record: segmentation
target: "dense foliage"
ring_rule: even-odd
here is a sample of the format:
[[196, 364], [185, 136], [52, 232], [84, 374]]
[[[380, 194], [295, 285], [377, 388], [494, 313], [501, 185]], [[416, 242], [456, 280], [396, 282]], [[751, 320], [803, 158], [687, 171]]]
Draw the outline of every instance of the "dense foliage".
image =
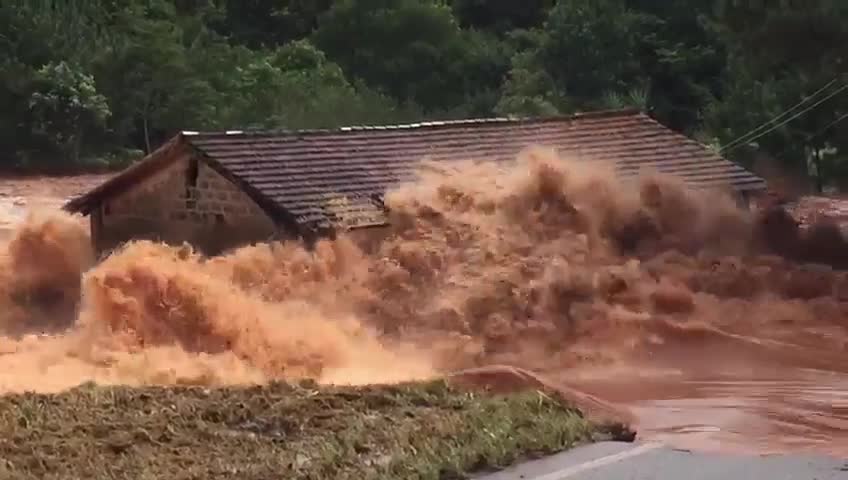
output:
[[151, 149], [177, 130], [257, 127], [300, 128], [508, 114], [550, 114], [629, 106], [644, 109], [669, 126], [721, 149], [728, 156], [745, 164], [762, 157], [792, 173], [811, 178], [820, 187], [840, 184], [848, 175], [844, 152], [848, 146], [848, 92], [844, 43], [848, 40], [848, 3], [827, 0], [750, 2], [731, 0], [77, 0], [5, 0], [0, 3], [0, 135], [0, 168], [86, 167], [94, 162], [119, 163]]

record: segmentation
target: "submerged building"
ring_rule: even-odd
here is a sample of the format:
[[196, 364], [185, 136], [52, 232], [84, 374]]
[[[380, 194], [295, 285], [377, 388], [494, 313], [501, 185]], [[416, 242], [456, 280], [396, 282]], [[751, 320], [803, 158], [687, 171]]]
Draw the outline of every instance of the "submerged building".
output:
[[548, 147], [578, 160], [608, 162], [622, 175], [631, 175], [647, 169], [681, 178], [686, 183], [699, 188], [730, 188], [743, 200], [767, 187], [764, 179], [731, 162], [701, 144], [666, 127], [640, 111], [622, 110], [543, 118], [501, 118], [299, 131], [269, 131], [181, 132], [145, 158], [64, 206], [67, 211], [90, 216], [92, 240], [97, 251], [107, 251], [131, 239], [148, 239], [174, 243], [189, 242], [210, 255], [247, 243], [286, 238], [309, 239], [343, 230], [371, 228], [386, 225], [387, 219], [382, 197], [389, 188], [414, 178], [416, 165], [423, 160], [444, 161], [481, 160], [512, 162], [522, 150], [532, 146]]

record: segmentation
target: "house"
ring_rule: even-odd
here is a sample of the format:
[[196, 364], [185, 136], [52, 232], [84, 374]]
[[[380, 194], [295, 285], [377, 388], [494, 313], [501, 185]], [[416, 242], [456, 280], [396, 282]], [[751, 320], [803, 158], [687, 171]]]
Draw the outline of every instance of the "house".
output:
[[110, 249], [130, 239], [154, 239], [176, 244], [186, 241], [211, 254], [242, 244], [280, 238], [312, 239], [341, 228], [352, 229], [385, 225], [387, 219], [381, 200], [386, 189], [413, 177], [416, 163], [422, 160], [513, 160], [522, 149], [535, 145], [552, 147], [579, 159], [611, 161], [625, 176], [645, 167], [676, 176], [698, 187], [731, 187], [743, 197], [766, 188], [764, 180], [714, 153], [706, 147], [668, 129], [642, 112], [622, 110], [546, 118], [503, 118], [301, 131], [235, 131], [208, 133], [182, 132], [138, 163], [64, 206], [69, 211], [90, 216], [92, 239], [98, 252]]

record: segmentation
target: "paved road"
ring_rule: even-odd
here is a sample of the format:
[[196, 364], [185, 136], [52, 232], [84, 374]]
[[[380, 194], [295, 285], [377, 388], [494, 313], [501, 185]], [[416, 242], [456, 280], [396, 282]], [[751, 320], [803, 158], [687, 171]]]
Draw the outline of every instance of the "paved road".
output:
[[570, 451], [553, 457], [526, 463], [502, 472], [478, 477], [478, 480], [719, 480], [751, 479], [778, 480], [848, 480], [848, 459], [808, 456], [741, 456], [697, 453], [669, 448], [657, 443], [599, 443]]

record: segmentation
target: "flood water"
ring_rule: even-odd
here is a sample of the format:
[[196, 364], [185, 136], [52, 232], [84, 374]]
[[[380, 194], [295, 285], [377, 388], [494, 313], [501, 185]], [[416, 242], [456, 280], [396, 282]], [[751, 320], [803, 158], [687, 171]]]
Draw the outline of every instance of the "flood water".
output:
[[795, 453], [814, 454], [848, 458], [848, 371], [843, 364], [820, 365], [834, 361], [814, 362], [814, 351], [803, 362], [796, 357], [787, 358], [765, 352], [747, 351], [737, 344], [732, 350], [710, 351], [691, 350], [685, 357], [677, 356], [675, 362], [666, 357], [645, 367], [642, 374], [637, 373], [602, 375], [577, 382], [581, 389], [626, 407], [636, 416], [639, 439], [651, 441], [660, 441], [675, 448], [735, 454], [786, 454]]
[[677, 382], [641, 382], [637, 385], [598, 383], [586, 389], [609, 400], [628, 406], [638, 419], [637, 427], [640, 439], [660, 441], [678, 448], [706, 451], [757, 454], [796, 453], [816, 453], [848, 458], [848, 375], [832, 372], [801, 369], [782, 373], [784, 378], [749, 378], [728, 376], [723, 378], [699, 379], [695, 378]]
[[[848, 457], [848, 273], [821, 265], [811, 268], [792, 258], [802, 251], [845, 252], [848, 240], [805, 236], [779, 218], [753, 219], [730, 200], [691, 191], [676, 183], [647, 178], [633, 190], [606, 172], [590, 172], [545, 152], [522, 156], [512, 171], [492, 164], [430, 170], [420, 181], [387, 194], [387, 205], [398, 220], [374, 252], [362, 251], [351, 239], [327, 240], [308, 250], [299, 242], [247, 246], [211, 261], [181, 248], [136, 241], [94, 265], [88, 226], [67, 214], [25, 220], [24, 212], [39, 207], [54, 209], [88, 180], [57, 184], [41, 180], [0, 186], [0, 240], [5, 229], [13, 236], [0, 252], [7, 276], [0, 283], [0, 335], [6, 334], [0, 372], [15, 372], [7, 391], [57, 391], [85, 382], [225, 385], [311, 378], [332, 383], [340, 372], [352, 383], [395, 382], [487, 363], [510, 363], [624, 406], [636, 415], [640, 439], [664, 441], [674, 447], [735, 453], [819, 453]], [[789, 238], [788, 257], [761, 254], [758, 241], [775, 235]], [[29, 338], [46, 330], [57, 332], [56, 336]]]

